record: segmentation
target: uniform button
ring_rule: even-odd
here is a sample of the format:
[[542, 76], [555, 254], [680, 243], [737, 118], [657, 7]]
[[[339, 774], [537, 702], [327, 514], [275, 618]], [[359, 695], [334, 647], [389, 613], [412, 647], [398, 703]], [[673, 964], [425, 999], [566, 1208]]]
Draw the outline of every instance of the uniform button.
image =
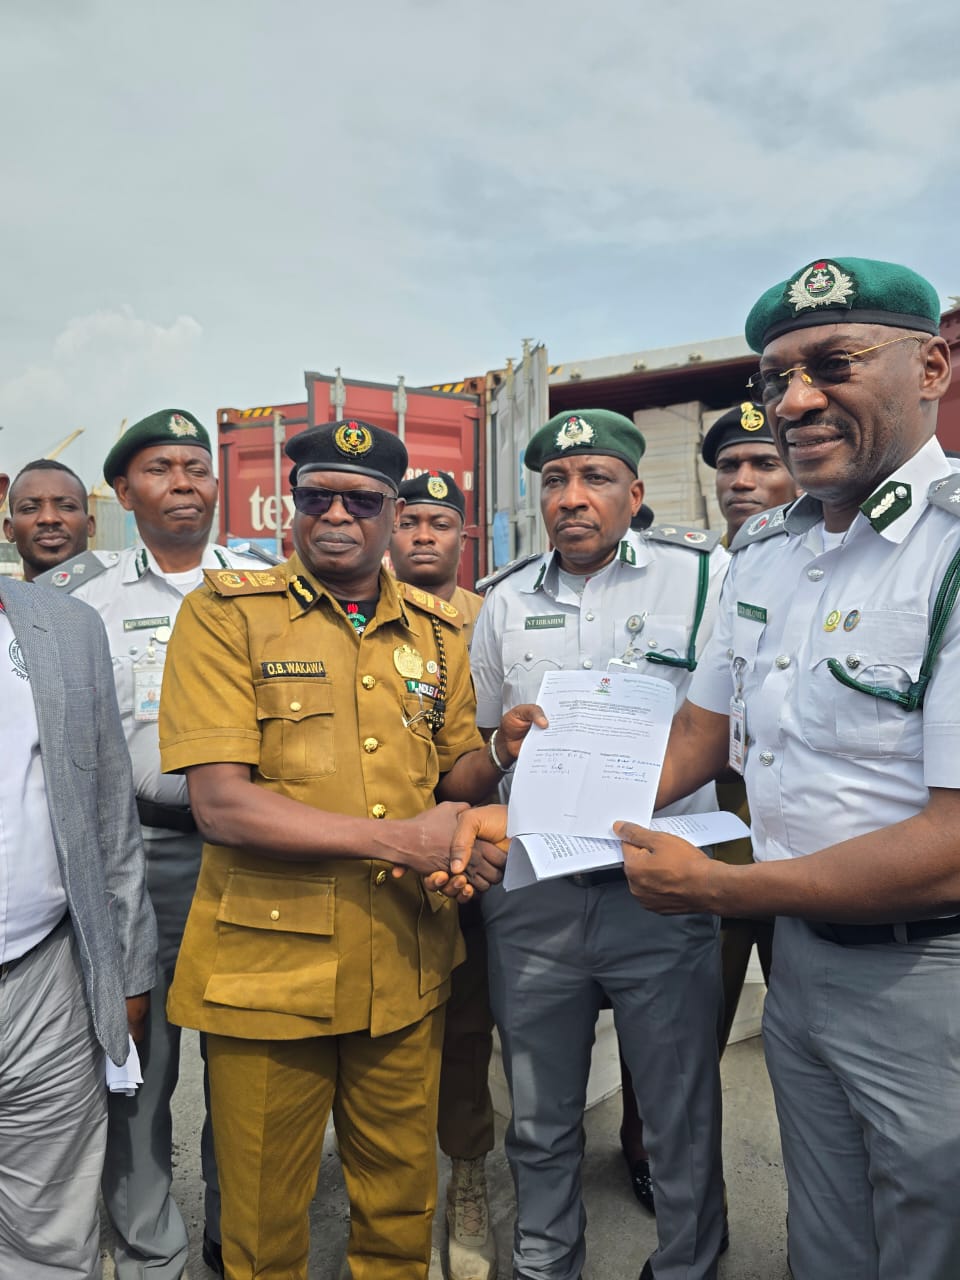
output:
[[593, 611], [590, 611], [585, 614], [585, 619], [588, 621], [592, 621], [595, 619], [595, 615]]
[[649, 639], [647, 642], [649, 648], [655, 650], [658, 646], [657, 641], [653, 639]]
[[534, 657], [533, 651], [527, 651], [524, 656], [524, 661], [532, 661]]
[[385, 805], [378, 803], [373, 806], [371, 810], [372, 816], [377, 819], [381, 819], [386, 818], [387, 810]]
[[766, 750], [759, 753], [759, 761], [764, 766], [769, 766], [775, 761], [774, 753], [768, 750]]
[[290, 710], [296, 712], [300, 711], [302, 708], [302, 704], [298, 701], [292, 701], [290, 704]]
[[376, 679], [371, 675], [364, 675], [361, 679], [361, 683], [363, 688], [368, 690], [373, 688], [376, 684]]
[[776, 657], [775, 662], [776, 667], [780, 669], [785, 669], [789, 667], [791, 660], [788, 655], [781, 654]]
[[280, 911], [275, 908], [270, 912], [270, 919], [274, 921], [278, 920], [280, 917]]
[[855, 654], [847, 655], [846, 662], [847, 667], [853, 670], [858, 669], [861, 665], [861, 658]]
[[812, 581], [820, 581], [824, 575], [824, 570], [815, 567], [807, 570], [808, 579]]
[[589, 658], [584, 658], [582, 664], [583, 668], [588, 669], [592, 669], [593, 665], [593, 660]]
[[387, 871], [381, 868], [378, 872], [375, 878], [375, 883], [377, 887], [381, 887], [386, 881], [388, 877]]
[[728, 648], [727, 653], [727, 658], [732, 660], [735, 655], [735, 650], [732, 648]]
[[366, 753], [371, 754], [377, 750], [380, 744], [378, 740], [374, 737], [368, 737], [363, 742], [363, 748]]

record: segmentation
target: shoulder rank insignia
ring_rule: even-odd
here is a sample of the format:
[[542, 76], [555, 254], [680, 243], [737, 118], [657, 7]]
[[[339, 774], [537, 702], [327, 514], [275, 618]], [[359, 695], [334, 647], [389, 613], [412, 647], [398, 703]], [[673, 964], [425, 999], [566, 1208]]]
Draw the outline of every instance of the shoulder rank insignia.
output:
[[478, 594], [482, 594], [492, 587], [522, 568], [541, 558], [542, 552], [534, 552], [518, 558], [490, 574], [478, 580], [475, 585], [475, 590]]
[[912, 504], [912, 489], [908, 483], [890, 480], [883, 485], [861, 504], [860, 509], [867, 518], [876, 532], [881, 532], [908, 510]]
[[751, 544], [778, 534], [786, 533], [785, 522], [786, 514], [792, 504], [788, 503], [778, 507], [762, 512], [745, 523], [739, 530], [729, 548], [732, 554]]
[[711, 553], [719, 543], [722, 535], [720, 530], [709, 530], [668, 525], [655, 525], [642, 532], [640, 536], [646, 540], [684, 547], [706, 553]]
[[242, 569], [204, 570], [204, 581], [217, 595], [228, 596], [276, 593], [284, 592], [286, 584], [283, 576], [276, 572]]
[[119, 552], [103, 553], [103, 558], [95, 552], [88, 550], [38, 576], [35, 580], [38, 584], [64, 589], [69, 593], [115, 565], [119, 560]]
[[960, 516], [960, 472], [954, 470], [947, 477], [933, 482], [927, 490], [927, 501], [931, 505], [947, 511], [956, 516]]
[[463, 626], [464, 618], [458, 609], [447, 601], [441, 599], [432, 593], [423, 590], [405, 582], [397, 581], [397, 588], [400, 598], [441, 619], [458, 628]]

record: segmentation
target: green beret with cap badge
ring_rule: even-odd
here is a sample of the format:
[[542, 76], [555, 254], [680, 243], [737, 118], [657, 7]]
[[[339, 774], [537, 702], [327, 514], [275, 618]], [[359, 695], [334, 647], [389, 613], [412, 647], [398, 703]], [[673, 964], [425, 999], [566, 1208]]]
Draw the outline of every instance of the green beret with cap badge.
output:
[[112, 486], [117, 478], [125, 473], [132, 458], [144, 448], [167, 444], [196, 446], [212, 454], [211, 440], [207, 431], [194, 415], [183, 409], [165, 409], [154, 413], [134, 424], [124, 432], [108, 454], [104, 463], [103, 471], [106, 482]]
[[545, 463], [554, 459], [586, 454], [618, 457], [636, 474], [645, 449], [644, 437], [632, 421], [620, 414], [604, 409], [586, 409], [564, 412], [554, 416], [532, 436], [526, 448], [524, 462], [528, 469], [539, 472]]
[[399, 487], [399, 495], [409, 505], [425, 503], [449, 508], [457, 512], [463, 522], [465, 518], [466, 504], [465, 496], [450, 474], [442, 471], [428, 471], [412, 479], [404, 480]]
[[940, 324], [940, 303], [936, 291], [928, 281], [907, 267], [883, 261], [851, 257], [815, 260], [784, 281], [767, 290], [753, 306], [746, 321], [745, 332], [748, 343], [759, 354], [770, 341], [792, 330], [820, 325], [852, 323], [881, 325], [938, 334]]
[[716, 468], [718, 454], [725, 448], [732, 445], [750, 443], [760, 443], [775, 444], [763, 407], [748, 400], [722, 415], [709, 429], [702, 442], [701, 452], [704, 462], [712, 468]]
[[408, 464], [408, 454], [403, 442], [393, 433], [359, 420], [343, 420], [307, 428], [286, 441], [285, 451], [295, 464], [290, 474], [290, 482], [293, 487], [311, 472], [343, 472], [367, 476], [389, 485], [396, 494]]

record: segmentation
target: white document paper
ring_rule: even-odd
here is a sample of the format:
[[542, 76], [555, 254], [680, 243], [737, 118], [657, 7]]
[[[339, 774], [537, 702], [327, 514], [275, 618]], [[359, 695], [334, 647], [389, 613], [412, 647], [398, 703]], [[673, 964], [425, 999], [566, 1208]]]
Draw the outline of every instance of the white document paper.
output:
[[[528, 834], [512, 838], [503, 880], [505, 891], [529, 886], [540, 880], [617, 866], [623, 862], [620, 840], [548, 835]], [[700, 847], [750, 836], [750, 830], [736, 815], [723, 811], [709, 813], [678, 815], [652, 819], [646, 824], [650, 829], [677, 835]]]
[[531, 728], [522, 745], [511, 787], [507, 835], [514, 836], [535, 832], [581, 837], [610, 838], [613, 821], [629, 814], [631, 819], [647, 826], [651, 818], [675, 704], [675, 689], [668, 681], [632, 672], [557, 671], [545, 673], [537, 699], [550, 721], [548, 729]]
[[107, 1055], [106, 1062], [106, 1083], [109, 1092], [133, 1096], [143, 1080], [139, 1055], [132, 1038], [128, 1035], [129, 1053], [124, 1065], [118, 1066]]

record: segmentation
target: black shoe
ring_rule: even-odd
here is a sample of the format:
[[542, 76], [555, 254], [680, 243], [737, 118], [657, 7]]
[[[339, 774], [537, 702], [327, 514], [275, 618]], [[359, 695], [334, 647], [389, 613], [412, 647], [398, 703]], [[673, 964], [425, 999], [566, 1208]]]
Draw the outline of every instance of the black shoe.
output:
[[651, 1265], [650, 1259], [648, 1258], [644, 1265], [639, 1277], [639, 1280], [655, 1280], [654, 1274]]
[[212, 1239], [205, 1229], [203, 1234], [202, 1247], [202, 1259], [206, 1266], [219, 1277], [225, 1277], [221, 1243]]
[[652, 1187], [652, 1183], [649, 1163], [647, 1159], [643, 1158], [632, 1163], [628, 1162], [628, 1167], [631, 1184], [634, 1194], [639, 1203], [652, 1215], [656, 1213]]

